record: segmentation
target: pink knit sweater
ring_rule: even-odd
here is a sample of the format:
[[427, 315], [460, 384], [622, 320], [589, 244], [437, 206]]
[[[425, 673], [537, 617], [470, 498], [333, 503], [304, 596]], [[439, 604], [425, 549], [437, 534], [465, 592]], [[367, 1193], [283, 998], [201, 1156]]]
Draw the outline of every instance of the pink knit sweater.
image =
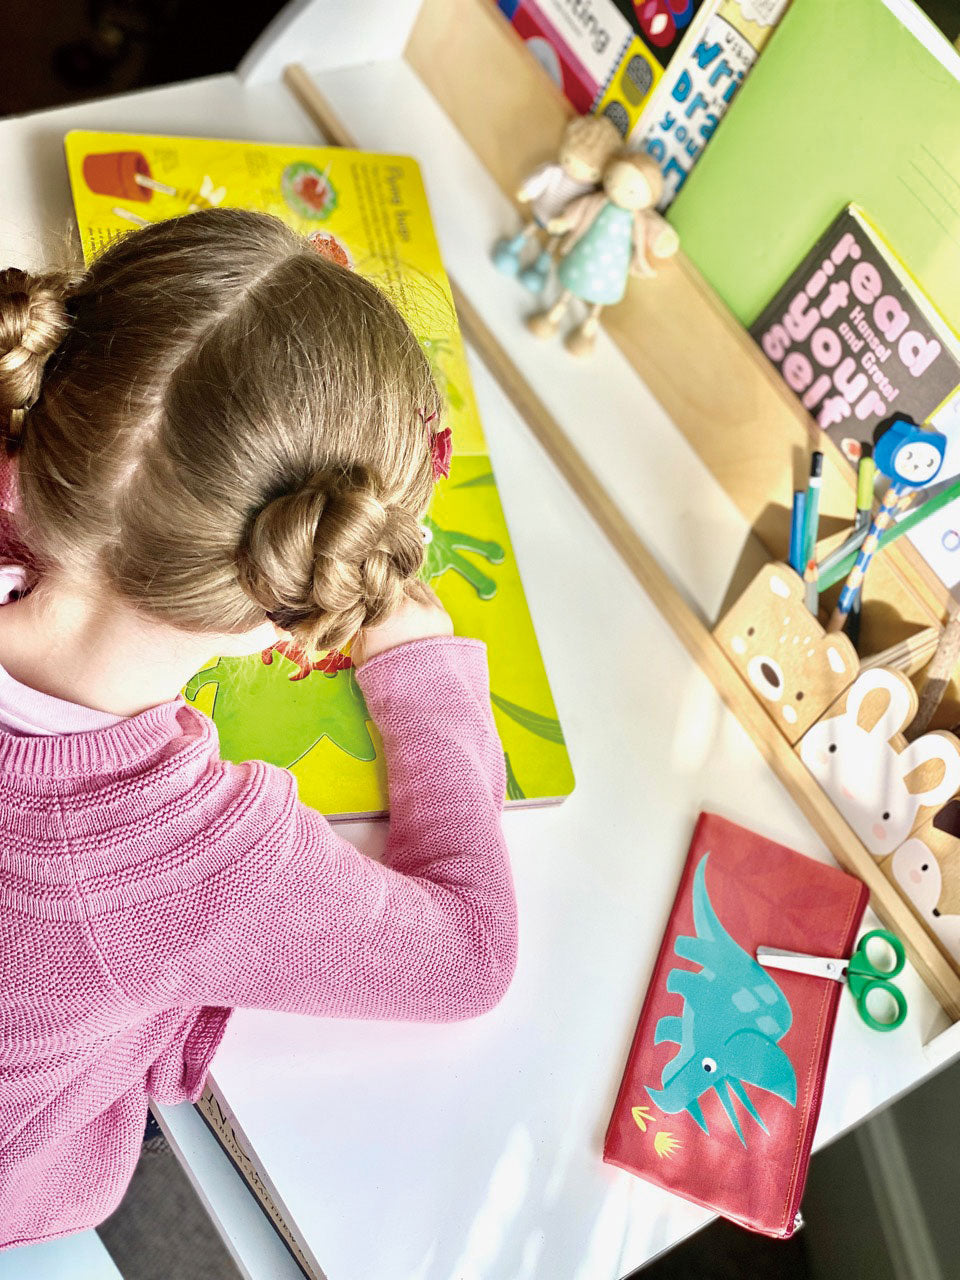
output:
[[408, 644], [374, 658], [356, 673], [386, 752], [392, 816], [383, 866], [340, 839], [320, 815], [299, 803], [293, 777], [264, 763], [228, 764], [219, 758], [214, 724], [180, 699], [95, 731], [28, 737], [0, 730], [0, 1247], [55, 1237], [100, 1223], [118, 1205], [137, 1162], [149, 1097], [168, 1104], [197, 1099], [233, 1007], [275, 1009], [322, 1016], [442, 1020], [478, 1015], [498, 1002], [512, 976], [516, 946], [515, 902], [499, 818], [505, 787], [503, 756], [490, 712], [484, 647], [472, 639], [438, 638]]

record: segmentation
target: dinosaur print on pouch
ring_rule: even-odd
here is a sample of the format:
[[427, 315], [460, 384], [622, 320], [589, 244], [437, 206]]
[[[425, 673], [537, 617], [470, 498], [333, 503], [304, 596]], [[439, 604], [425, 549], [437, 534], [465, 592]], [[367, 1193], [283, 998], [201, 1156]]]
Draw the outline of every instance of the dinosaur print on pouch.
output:
[[734, 1105], [735, 1098], [765, 1133], [768, 1129], [744, 1088], [746, 1083], [769, 1092], [795, 1106], [797, 1097], [796, 1075], [789, 1058], [778, 1043], [792, 1026], [793, 1013], [782, 991], [756, 960], [734, 941], [718, 919], [707, 892], [706, 871], [709, 854], [704, 853], [695, 872], [692, 895], [696, 936], [677, 936], [673, 949], [678, 956], [701, 966], [699, 971], [678, 967], [669, 972], [666, 991], [683, 997], [683, 1015], [661, 1017], [656, 1024], [653, 1042], [678, 1044], [678, 1052], [663, 1070], [660, 1090], [646, 1088], [651, 1100], [660, 1110], [671, 1115], [686, 1110], [705, 1133], [710, 1133], [698, 1099], [713, 1088], [741, 1144], [747, 1146]]

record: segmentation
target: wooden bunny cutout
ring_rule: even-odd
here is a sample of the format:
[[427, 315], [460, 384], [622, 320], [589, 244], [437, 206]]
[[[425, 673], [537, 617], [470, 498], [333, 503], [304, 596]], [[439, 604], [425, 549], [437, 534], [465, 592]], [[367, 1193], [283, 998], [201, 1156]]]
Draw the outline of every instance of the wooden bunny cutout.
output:
[[[548, 231], [550, 221], [560, 215], [568, 204], [578, 197], [596, 191], [609, 158], [621, 147], [622, 139], [616, 127], [605, 117], [585, 116], [573, 119], [566, 127], [557, 160], [543, 165], [527, 176], [515, 193], [516, 201], [529, 207], [530, 218], [515, 236], [499, 240], [493, 250], [492, 259], [499, 272], [516, 277], [530, 292], [539, 293], [544, 289], [560, 240], [560, 235]], [[540, 231], [547, 231], [550, 237], [531, 263], [525, 266], [522, 261], [529, 244], [537, 245]]]
[[864, 671], [849, 689], [803, 737], [798, 748], [802, 760], [867, 849], [877, 858], [890, 854], [901, 845], [930, 814], [960, 788], [960, 741], [948, 732], [936, 731], [923, 735], [908, 745], [901, 731], [916, 713], [917, 695], [911, 682], [899, 672], [878, 668]]
[[656, 275], [652, 260], [671, 257], [680, 245], [677, 233], [653, 208], [662, 194], [663, 179], [657, 162], [644, 153], [622, 153], [611, 160], [603, 172], [603, 190], [576, 199], [546, 225], [549, 232], [565, 232], [557, 275], [563, 291], [554, 305], [529, 317], [526, 325], [536, 337], [552, 337], [574, 297], [590, 304], [587, 318], [565, 338], [565, 348], [577, 357], [592, 353], [603, 307], [623, 299], [629, 274], [648, 277]]
[[954, 965], [960, 970], [960, 799], [955, 798], [922, 824], [883, 864], [882, 869], [896, 885]]

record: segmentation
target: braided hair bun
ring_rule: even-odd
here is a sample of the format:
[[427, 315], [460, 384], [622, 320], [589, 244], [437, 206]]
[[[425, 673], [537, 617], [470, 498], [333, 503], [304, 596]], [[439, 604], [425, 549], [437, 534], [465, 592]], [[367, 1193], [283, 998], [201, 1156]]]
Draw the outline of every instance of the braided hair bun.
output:
[[424, 548], [421, 526], [412, 511], [390, 503], [381, 492], [374, 476], [359, 466], [340, 476], [315, 475], [299, 488], [272, 499], [256, 514], [238, 557], [239, 582], [278, 627], [293, 634], [300, 643], [317, 648], [338, 648], [365, 626], [375, 625], [394, 610], [423, 562]]
[[68, 277], [58, 274], [32, 275], [15, 267], [0, 271], [0, 428], [4, 428], [9, 436], [18, 436], [23, 411], [31, 407], [39, 397], [46, 363], [60, 345], [70, 326], [66, 303], [69, 286]]

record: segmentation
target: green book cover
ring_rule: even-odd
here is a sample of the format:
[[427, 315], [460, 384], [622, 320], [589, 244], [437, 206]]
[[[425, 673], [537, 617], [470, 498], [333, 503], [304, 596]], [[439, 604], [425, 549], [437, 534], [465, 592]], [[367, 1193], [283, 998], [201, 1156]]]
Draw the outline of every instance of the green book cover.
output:
[[907, 268], [954, 330], [960, 329], [960, 55], [910, 0], [794, 0], [667, 216], [680, 234], [683, 249], [743, 324], [751, 325], [823, 231], [848, 203], [855, 202], [866, 209]]
[[[507, 763], [508, 802], [532, 804], [559, 800], [572, 790], [574, 779], [516, 563], [470, 381], [465, 353], [418, 166], [411, 158], [332, 148], [269, 145], [249, 142], [74, 131], [66, 136], [66, 158], [86, 261], [132, 227], [217, 204], [274, 213], [310, 239], [317, 251], [381, 284], [404, 313], [428, 355], [447, 408], [446, 421], [453, 429], [454, 455], [450, 477], [438, 483], [428, 517], [425, 574], [450, 613], [457, 633], [484, 639], [488, 649], [493, 708]], [[351, 669], [304, 670], [273, 648], [253, 657], [215, 659], [188, 682], [184, 696], [215, 721], [224, 758], [237, 761], [256, 757], [292, 770], [303, 800], [331, 817], [379, 815], [387, 809], [386, 773], [380, 740]]]

